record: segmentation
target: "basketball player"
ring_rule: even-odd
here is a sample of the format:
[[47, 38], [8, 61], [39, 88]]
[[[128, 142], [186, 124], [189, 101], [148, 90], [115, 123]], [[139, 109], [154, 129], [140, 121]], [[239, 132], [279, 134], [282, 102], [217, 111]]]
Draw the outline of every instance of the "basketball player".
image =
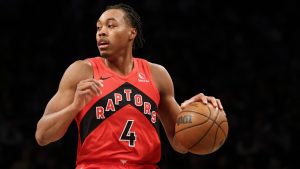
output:
[[201, 93], [184, 102], [180, 107], [174, 97], [174, 89], [172, 81], [166, 69], [160, 65], [138, 58], [133, 57], [132, 52], [133, 47], [141, 47], [143, 42], [141, 25], [139, 16], [130, 6], [123, 4], [117, 4], [106, 8], [97, 22], [96, 40], [101, 57], [97, 57], [76, 61], [68, 67], [62, 78], [57, 92], [46, 106], [44, 114], [37, 124], [36, 139], [39, 145], [43, 146], [58, 140], [63, 137], [74, 118], [78, 127], [78, 144], [76, 165], [77, 169], [107, 168], [111, 169], [120, 168], [135, 168], [152, 169], [157, 168], [156, 163], [160, 161], [161, 153], [161, 144], [156, 127], [159, 118], [163, 126], [169, 141], [174, 150], [180, 153], [187, 153], [186, 149], [179, 144], [174, 137], [174, 133], [176, 117], [183, 107], [194, 101], [210, 102], [216, 107], [223, 109], [220, 100], [206, 96]]

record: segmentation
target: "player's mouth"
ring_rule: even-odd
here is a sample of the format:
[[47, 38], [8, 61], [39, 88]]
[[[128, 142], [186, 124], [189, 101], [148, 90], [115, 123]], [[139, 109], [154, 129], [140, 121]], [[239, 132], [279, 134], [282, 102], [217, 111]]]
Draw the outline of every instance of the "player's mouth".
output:
[[99, 48], [100, 49], [104, 49], [108, 47], [109, 43], [106, 39], [100, 39], [97, 43], [97, 44]]

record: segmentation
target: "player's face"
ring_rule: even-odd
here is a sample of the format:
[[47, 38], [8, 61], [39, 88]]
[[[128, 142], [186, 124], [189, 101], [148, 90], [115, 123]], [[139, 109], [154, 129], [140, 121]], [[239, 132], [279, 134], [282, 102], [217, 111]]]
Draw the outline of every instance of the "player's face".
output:
[[102, 14], [97, 22], [97, 31], [96, 35], [97, 45], [100, 52], [101, 56], [106, 57], [113, 55], [121, 54], [125, 52], [127, 54], [127, 50], [131, 50], [132, 41], [133, 41], [132, 35], [132, 31], [133, 29], [125, 19], [125, 12], [119, 9], [111, 9], [106, 11]]

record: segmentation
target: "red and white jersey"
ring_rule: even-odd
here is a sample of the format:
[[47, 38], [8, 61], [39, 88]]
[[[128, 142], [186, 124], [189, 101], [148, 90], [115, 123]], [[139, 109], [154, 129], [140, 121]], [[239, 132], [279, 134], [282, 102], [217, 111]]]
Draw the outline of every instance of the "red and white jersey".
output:
[[94, 78], [103, 80], [104, 87], [101, 87], [102, 94], [92, 99], [75, 118], [78, 126], [78, 144], [76, 165], [76, 169], [91, 169], [108, 168], [112, 169], [116, 168], [135, 168], [152, 169], [157, 168], [156, 163], [158, 163], [161, 157], [161, 145], [157, 127], [158, 115], [157, 111], [160, 98], [159, 93], [152, 79], [148, 61], [138, 58], [134, 58], [134, 69], [126, 76], [121, 76], [117, 74], [105, 65], [103, 58], [99, 57], [89, 59], [93, 66]]

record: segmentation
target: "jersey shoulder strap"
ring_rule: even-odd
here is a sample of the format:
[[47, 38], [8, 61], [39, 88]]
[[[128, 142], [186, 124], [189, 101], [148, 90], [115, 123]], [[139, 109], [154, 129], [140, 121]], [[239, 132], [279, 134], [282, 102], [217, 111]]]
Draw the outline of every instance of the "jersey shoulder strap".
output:
[[99, 79], [100, 77], [100, 75], [101, 65], [102, 67], [101, 62], [101, 58], [99, 57], [95, 57], [91, 58], [88, 58], [88, 61], [92, 64], [93, 72], [94, 79]]

